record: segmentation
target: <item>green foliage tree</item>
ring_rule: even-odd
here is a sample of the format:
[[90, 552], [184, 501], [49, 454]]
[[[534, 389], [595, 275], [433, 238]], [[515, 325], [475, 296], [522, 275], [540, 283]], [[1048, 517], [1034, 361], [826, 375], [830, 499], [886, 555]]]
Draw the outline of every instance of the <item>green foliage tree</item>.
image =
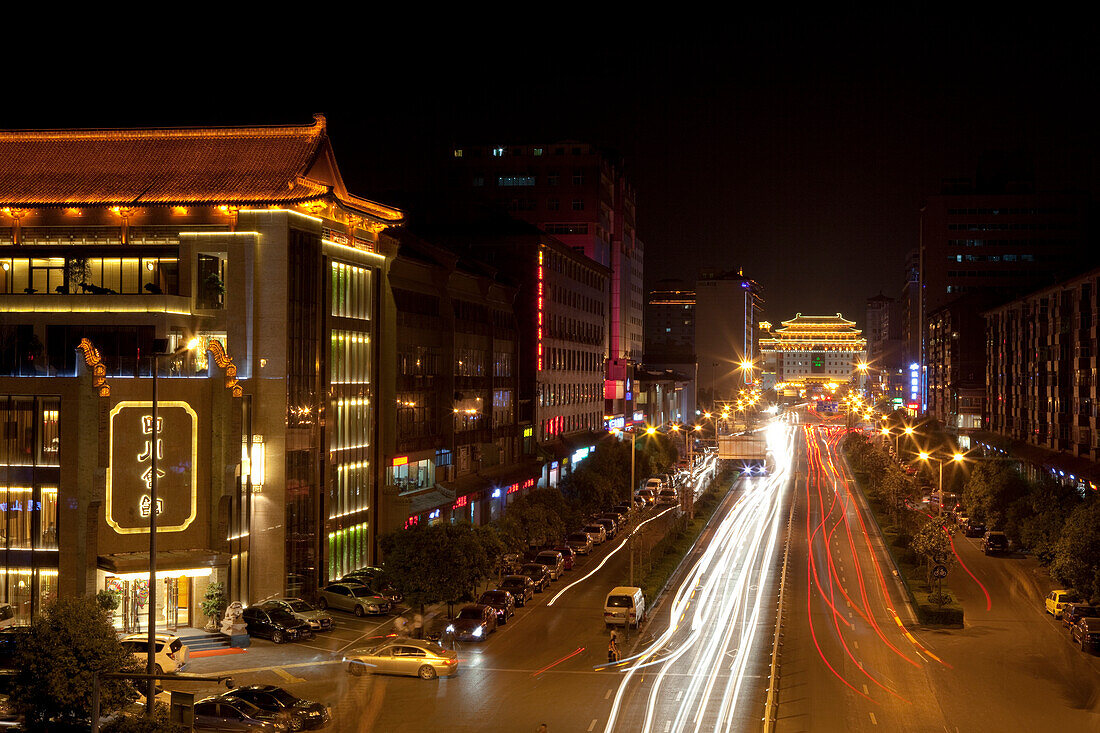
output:
[[914, 534], [910, 544], [911, 549], [925, 567], [930, 568], [935, 564], [950, 565], [954, 558], [950, 540], [941, 523], [933, 519], [928, 519], [922, 523]]
[[97, 605], [107, 613], [112, 613], [118, 608], [121, 603], [121, 591], [104, 589], [97, 592], [95, 597]]
[[228, 605], [228, 600], [225, 594], [223, 583], [215, 581], [208, 584], [201, 603], [202, 613], [208, 617], [208, 627], [215, 627]]
[[557, 542], [565, 535], [567, 526], [573, 526], [571, 520], [573, 512], [566, 504], [564, 497], [557, 489], [549, 488], [536, 489], [514, 501], [507, 508], [506, 513], [500, 524], [500, 532], [510, 538], [512, 546], [518, 544], [523, 547], [542, 546]]
[[1006, 461], [981, 461], [975, 466], [966, 482], [963, 492], [963, 502], [974, 517], [985, 521], [990, 528], [1002, 528], [1013, 504], [1026, 496], [1028, 491], [1028, 485], [1013, 463]]
[[381, 544], [385, 557], [383, 566], [387, 574], [412, 605], [419, 606], [442, 601], [457, 602], [470, 595], [480, 581], [493, 575], [504, 545], [495, 528], [479, 527], [464, 522], [455, 524], [443, 523], [426, 526], [417, 525], [382, 536]]
[[1095, 601], [1100, 601], [1100, 500], [1094, 498], [1077, 506], [1069, 515], [1056, 544], [1050, 568], [1052, 575], [1060, 582]]
[[[26, 728], [31, 731], [57, 731], [69, 728], [87, 730], [92, 704], [93, 672], [138, 671], [138, 662], [121, 646], [115, 631], [93, 597], [63, 597], [54, 601], [33, 621], [25, 644], [16, 649], [14, 665], [18, 670], [12, 683], [10, 701], [17, 710], [26, 716]], [[100, 683], [100, 704], [102, 714], [114, 713], [136, 698], [136, 690], [129, 681], [104, 679]]]

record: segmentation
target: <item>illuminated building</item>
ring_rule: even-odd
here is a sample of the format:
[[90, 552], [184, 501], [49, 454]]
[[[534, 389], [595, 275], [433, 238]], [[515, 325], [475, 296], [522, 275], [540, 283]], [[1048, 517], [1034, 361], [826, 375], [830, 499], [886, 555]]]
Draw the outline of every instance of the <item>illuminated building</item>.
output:
[[497, 204], [514, 217], [527, 222], [610, 270], [606, 294], [606, 331], [605, 414], [630, 417], [633, 412], [634, 392], [631, 383], [634, 368], [641, 362], [643, 343], [643, 281], [644, 247], [636, 232], [636, 196], [619, 155], [580, 141], [559, 141], [545, 144], [474, 146], [455, 147], [451, 154], [451, 189], [466, 191]]
[[760, 338], [759, 345], [766, 368], [775, 372], [777, 381], [785, 384], [805, 386], [831, 383], [847, 383], [860, 373], [856, 365], [866, 362], [866, 339], [862, 337], [854, 322], [844, 319], [840, 313], [833, 316], [805, 316], [798, 312], [795, 318], [784, 322], [770, 333], [771, 338]]
[[533, 420], [520, 421], [520, 330], [515, 308], [518, 290], [514, 282], [488, 266], [423, 240], [403, 228], [389, 230], [381, 239], [395, 251], [388, 278], [396, 317], [396, 427], [385, 447], [387, 507], [402, 524], [465, 520], [480, 525], [499, 517], [509, 501], [520, 496], [525, 485], [532, 488], [542, 469], [534, 455]]
[[[27, 616], [52, 596], [117, 589], [123, 598], [115, 621], [124, 628], [142, 627], [148, 563], [148, 516], [158, 509], [158, 624], [201, 625], [201, 594], [209, 579], [224, 580], [230, 599], [246, 602], [279, 593], [309, 594], [319, 582], [373, 561], [380, 469], [378, 381], [380, 290], [389, 261], [376, 247], [379, 231], [402, 223], [402, 212], [352, 195], [342, 182], [322, 116], [301, 126], [0, 132], [0, 419], [19, 429], [6, 431], [0, 481], [4, 525], [21, 527], [3, 538], [5, 577], [0, 594]], [[152, 354], [172, 350], [198, 336], [201, 348], [175, 359], [159, 359], [160, 426], [150, 425]], [[164, 470], [156, 507], [150, 507], [146, 486], [152, 449]], [[75, 350], [86, 337], [95, 350]]]
[[696, 375], [698, 368], [695, 350], [695, 312], [696, 306], [695, 291], [687, 288], [683, 282], [674, 280], [662, 280], [649, 292], [646, 307], [645, 330], [645, 369], [660, 372], [671, 370], [687, 380], [680, 388], [683, 406], [684, 419], [692, 420], [696, 406]]

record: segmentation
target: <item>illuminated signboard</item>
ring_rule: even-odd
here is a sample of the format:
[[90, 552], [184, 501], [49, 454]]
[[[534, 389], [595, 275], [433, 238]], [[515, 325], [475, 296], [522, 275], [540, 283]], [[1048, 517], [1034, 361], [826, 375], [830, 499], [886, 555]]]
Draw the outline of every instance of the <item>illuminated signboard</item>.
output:
[[633, 422], [645, 422], [645, 412], [634, 412], [633, 417]]
[[617, 429], [620, 430], [624, 428], [625, 424], [625, 417], [620, 415], [608, 418], [605, 422], [605, 429], [609, 431]]
[[591, 447], [585, 447], [579, 449], [572, 454], [572, 463], [575, 465], [587, 457], [590, 453], [592, 449]]
[[537, 306], [536, 310], [537, 318], [537, 371], [543, 371], [543, 318], [544, 276], [544, 254], [541, 248], [538, 254], [537, 277]]
[[918, 363], [911, 363], [909, 367], [909, 402], [919, 402], [920, 394], [920, 368]]
[[151, 511], [152, 455], [155, 450], [157, 459], [157, 499], [158, 533], [183, 531], [195, 520], [197, 513], [197, 477], [194, 469], [197, 458], [197, 415], [187, 403], [176, 401], [158, 401], [157, 426], [153, 425], [150, 402], [124, 401], [116, 405], [110, 414], [109, 465], [106, 478], [106, 522], [119, 534], [149, 533], [148, 523]]

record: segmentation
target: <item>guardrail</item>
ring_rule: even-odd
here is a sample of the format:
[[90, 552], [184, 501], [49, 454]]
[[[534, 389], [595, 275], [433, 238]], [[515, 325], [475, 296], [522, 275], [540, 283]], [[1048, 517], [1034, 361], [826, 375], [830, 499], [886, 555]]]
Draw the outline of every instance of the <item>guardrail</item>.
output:
[[780, 581], [779, 596], [769, 675], [769, 680], [764, 717], [764, 733], [770, 733], [774, 731], [778, 713], [777, 691], [779, 676], [779, 653], [781, 645], [784, 609], [785, 589], [788, 571], [790, 545], [795, 503], [792, 495], [787, 527], [783, 562]]

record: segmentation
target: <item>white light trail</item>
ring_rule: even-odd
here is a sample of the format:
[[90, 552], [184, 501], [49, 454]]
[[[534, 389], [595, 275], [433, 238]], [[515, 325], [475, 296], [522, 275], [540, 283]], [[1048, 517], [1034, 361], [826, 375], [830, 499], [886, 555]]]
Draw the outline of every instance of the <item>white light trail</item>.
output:
[[[651, 733], [656, 730], [729, 733], [738, 719], [746, 720], [743, 693], [750, 664], [764, 652], [757, 648], [757, 631], [762, 625], [770, 578], [782, 526], [784, 488], [788, 482], [795, 432], [779, 421], [765, 431], [775, 467], [771, 476], [740, 479], [741, 495], [725, 516], [720, 518], [708, 544], [667, 603], [668, 624], [655, 641], [639, 653], [618, 663], [625, 671], [613, 701], [605, 732], [630, 729]], [[642, 679], [638, 672], [647, 669], [657, 672]], [[626, 708], [624, 701], [629, 694], [632, 704]], [[644, 713], [638, 710], [644, 699]]]

